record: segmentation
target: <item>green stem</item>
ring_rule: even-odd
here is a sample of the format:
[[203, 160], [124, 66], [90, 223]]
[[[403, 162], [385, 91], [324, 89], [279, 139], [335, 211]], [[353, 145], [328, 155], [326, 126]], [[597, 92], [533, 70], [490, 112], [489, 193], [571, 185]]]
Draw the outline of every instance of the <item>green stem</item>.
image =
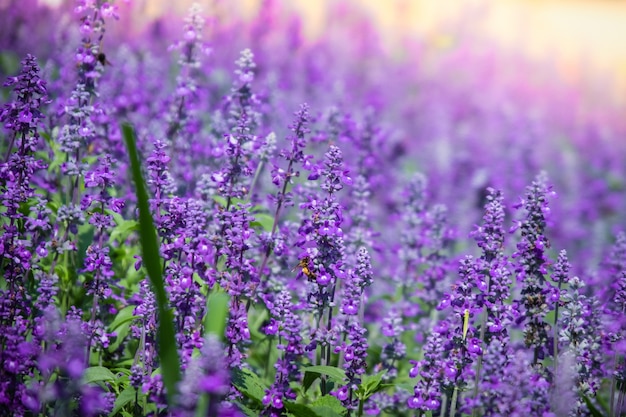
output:
[[454, 417], [456, 413], [456, 406], [458, 394], [458, 387], [459, 386], [455, 385], [452, 397], [451, 403], [449, 416], [452, 417]]
[[[554, 361], [554, 374], [556, 378], [558, 366], [558, 343], [559, 333], [558, 320], [559, 306], [559, 302], [557, 301], [555, 309], [554, 330], [554, 339], [553, 337], [554, 343], [553, 349]], [[558, 285], [559, 295], [561, 288], [563, 282], [559, 281]]]

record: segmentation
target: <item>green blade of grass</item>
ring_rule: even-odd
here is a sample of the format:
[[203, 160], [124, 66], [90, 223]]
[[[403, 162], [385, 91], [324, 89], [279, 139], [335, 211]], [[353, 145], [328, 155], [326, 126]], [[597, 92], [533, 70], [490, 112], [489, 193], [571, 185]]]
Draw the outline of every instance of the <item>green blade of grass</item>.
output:
[[172, 311], [170, 310], [162, 274], [160, 253], [157, 235], [152, 216], [149, 209], [148, 197], [137, 152], [135, 134], [131, 125], [123, 124], [122, 129], [131, 165], [132, 174], [136, 189], [137, 202], [139, 211], [139, 232], [142, 251], [142, 261], [145, 266], [157, 299], [159, 316], [158, 331], [158, 353], [161, 366], [163, 382], [167, 392], [168, 402], [171, 406], [176, 392], [176, 385], [180, 378], [180, 365], [174, 328], [174, 320]]

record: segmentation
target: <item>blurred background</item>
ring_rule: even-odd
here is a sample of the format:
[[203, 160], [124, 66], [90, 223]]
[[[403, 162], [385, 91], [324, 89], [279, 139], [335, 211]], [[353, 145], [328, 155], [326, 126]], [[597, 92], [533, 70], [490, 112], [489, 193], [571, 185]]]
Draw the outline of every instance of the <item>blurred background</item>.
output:
[[[300, 14], [303, 33], [312, 40], [338, 25], [342, 25], [350, 16], [335, 17], [343, 5], [350, 5], [350, 14], [359, 9], [379, 30], [381, 47], [402, 54], [403, 40], [417, 36], [435, 47], [446, 48], [462, 37], [471, 36], [475, 42], [484, 41], [485, 45], [495, 46], [551, 67], [552, 71], [564, 82], [584, 85], [588, 94], [598, 94], [605, 100], [608, 92], [611, 99], [621, 104], [626, 103], [626, 0], [383, 0], [316, 0], [275, 0], [279, 8]], [[204, 7], [223, 20], [255, 17], [265, 0], [220, 0], [201, 2]], [[135, 11], [150, 19], [174, 13], [184, 15], [192, 1], [168, 1], [134, 0]]]

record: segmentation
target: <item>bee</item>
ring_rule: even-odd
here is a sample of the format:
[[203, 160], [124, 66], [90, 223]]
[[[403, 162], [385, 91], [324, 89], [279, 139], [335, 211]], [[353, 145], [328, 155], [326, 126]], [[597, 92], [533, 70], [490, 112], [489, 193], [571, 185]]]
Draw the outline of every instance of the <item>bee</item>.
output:
[[302, 269], [301, 270], [301, 273], [306, 276], [309, 281], [314, 281], [316, 280], [316, 276], [314, 272], [312, 271], [310, 267], [310, 263], [311, 259], [307, 256], [299, 260], [299, 263], [291, 270], [294, 271], [298, 268]]
[[107, 60], [105, 53], [101, 51], [99, 51], [97, 55], [97, 59], [99, 63], [100, 62], [102, 66], [106, 66], [107, 65], [112, 66], [111, 62]]

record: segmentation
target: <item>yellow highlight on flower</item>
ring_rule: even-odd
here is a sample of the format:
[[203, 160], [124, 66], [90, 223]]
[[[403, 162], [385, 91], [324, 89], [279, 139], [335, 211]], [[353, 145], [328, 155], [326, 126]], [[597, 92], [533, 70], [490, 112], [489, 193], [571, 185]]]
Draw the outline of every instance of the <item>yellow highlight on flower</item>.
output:
[[463, 326], [463, 341], [465, 341], [469, 326], [469, 319], [470, 313], [469, 309], [465, 309], [464, 313]]

